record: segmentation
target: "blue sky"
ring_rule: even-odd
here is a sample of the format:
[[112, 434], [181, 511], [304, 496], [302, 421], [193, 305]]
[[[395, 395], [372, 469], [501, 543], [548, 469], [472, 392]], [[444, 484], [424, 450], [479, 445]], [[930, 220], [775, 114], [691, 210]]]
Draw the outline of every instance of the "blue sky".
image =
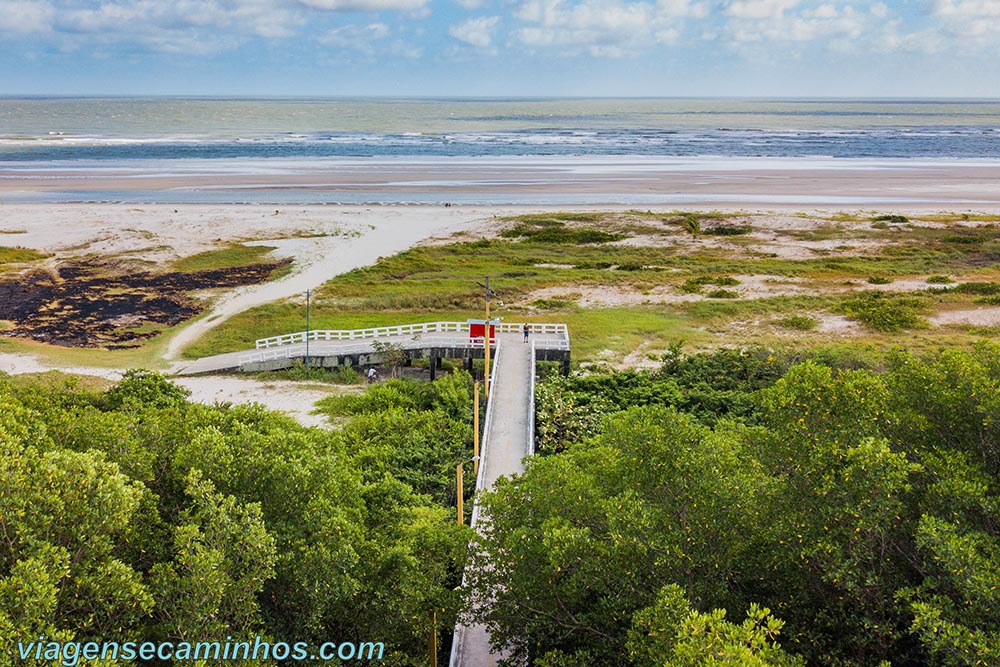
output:
[[1000, 0], [905, 0], [877, 2], [828, 0], [9, 0], [0, 0], [0, 94], [348, 95], [485, 96], [1000, 96]]

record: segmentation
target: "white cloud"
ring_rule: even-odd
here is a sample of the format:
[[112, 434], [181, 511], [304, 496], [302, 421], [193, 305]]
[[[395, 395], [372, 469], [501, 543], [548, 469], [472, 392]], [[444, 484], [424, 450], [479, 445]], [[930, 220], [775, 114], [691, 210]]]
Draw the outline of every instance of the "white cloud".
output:
[[1000, 0], [933, 0], [932, 5], [932, 12], [939, 16], [953, 16], [965, 19], [971, 19], [991, 17], [1000, 17]]
[[459, 5], [468, 10], [473, 10], [478, 9], [484, 6], [485, 2], [484, 0], [455, 0]]
[[876, 36], [884, 31], [887, 24], [885, 6], [879, 3], [872, 6], [865, 11], [843, 3], [828, 2], [800, 8], [798, 0], [745, 0], [731, 3], [727, 12], [730, 16], [722, 37], [723, 41], [738, 49], [746, 45], [765, 45], [773, 51], [780, 44], [809, 46], [814, 45], [840, 52], [870, 50], [877, 42]]
[[781, 17], [785, 11], [793, 8], [800, 4], [800, 0], [731, 0], [725, 11], [727, 15], [740, 18], [751, 19], [772, 19]]
[[371, 11], [394, 10], [421, 10], [427, 5], [427, 0], [298, 0], [303, 6], [319, 9], [335, 11]]
[[596, 57], [621, 57], [638, 48], [656, 43], [668, 43], [678, 41], [685, 19], [705, 16], [707, 12], [703, 4], [686, 0], [661, 0], [657, 2], [639, 2], [587, 0], [573, 3], [565, 0], [524, 0], [514, 15], [526, 24], [514, 34], [525, 45], [540, 47], [558, 46], [583, 48]]
[[289, 36], [302, 21], [299, 13], [271, 0], [179, 0], [172, 2], [160, 2], [156, 0], [122, 0], [97, 4], [83, 0], [63, 0], [57, 5], [45, 0], [0, 0], [0, 32], [52, 33], [64, 44], [85, 42], [88, 38], [103, 45], [111, 43], [138, 43], [154, 50], [203, 53], [230, 48], [247, 36], [280, 37]]
[[1000, 41], [996, 38], [1000, 31], [1000, 0], [931, 0], [931, 15], [937, 22], [937, 32], [947, 41], [953, 43], [958, 51], [965, 53], [973, 53], [978, 49], [984, 49], [995, 53], [1000, 51]]
[[450, 26], [448, 32], [452, 37], [468, 44], [482, 48], [491, 46], [493, 34], [499, 24], [500, 18], [496, 16], [469, 19], [459, 24]]
[[370, 52], [374, 43], [389, 36], [391, 29], [384, 23], [377, 22], [366, 25], [348, 25], [337, 28], [319, 38], [320, 42], [328, 46], [366, 52]]
[[15, 0], [11, 1], [0, 1], [0, 32], [25, 33], [45, 32], [51, 30], [53, 22], [56, 16], [56, 8], [49, 2], [39, 2], [31, 0]]
[[428, 10], [428, 0], [101, 0], [0, 0], [0, 35], [46, 34], [52, 43], [68, 51], [87, 45], [101, 50], [117, 44], [132, 45], [155, 51], [202, 54], [232, 49], [254, 37], [269, 39], [285, 38], [298, 34], [310, 18], [329, 17], [335, 12], [366, 11], [403, 11], [414, 19]]

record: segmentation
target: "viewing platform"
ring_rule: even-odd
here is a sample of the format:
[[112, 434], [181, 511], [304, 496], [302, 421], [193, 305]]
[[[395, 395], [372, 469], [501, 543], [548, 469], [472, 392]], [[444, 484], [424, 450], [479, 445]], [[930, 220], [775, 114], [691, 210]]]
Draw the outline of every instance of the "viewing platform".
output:
[[[179, 375], [226, 372], [251, 372], [281, 370], [293, 366], [296, 361], [304, 362], [308, 355], [310, 367], [331, 368], [342, 366], [361, 367], [385, 364], [388, 350], [399, 350], [406, 363], [416, 359], [429, 359], [432, 380], [444, 359], [463, 360], [467, 369], [471, 369], [473, 360], [485, 357], [485, 328], [482, 321], [461, 322], [435, 322], [349, 330], [309, 330], [256, 340], [255, 349], [210, 356], [192, 361], [178, 371]], [[570, 342], [566, 324], [529, 324], [529, 340], [534, 343], [536, 360], [560, 362], [564, 373], [568, 373], [570, 360]], [[521, 334], [526, 323], [507, 323], [494, 320], [490, 349], [495, 348], [498, 335]]]

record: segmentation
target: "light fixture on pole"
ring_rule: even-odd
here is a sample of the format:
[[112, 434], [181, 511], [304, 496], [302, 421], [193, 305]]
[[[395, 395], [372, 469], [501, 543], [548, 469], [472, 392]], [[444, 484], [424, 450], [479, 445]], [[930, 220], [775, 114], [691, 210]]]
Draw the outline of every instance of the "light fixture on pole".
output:
[[484, 357], [485, 361], [484, 368], [484, 395], [488, 400], [490, 388], [490, 369], [491, 335], [490, 304], [491, 298], [496, 297], [502, 307], [503, 303], [499, 297], [489, 286], [489, 276], [485, 276], [485, 284], [481, 283], [476, 283], [484, 288], [485, 293], [486, 311], [486, 319], [484, 337]]
[[305, 364], [307, 372], [310, 364], [310, 329], [311, 325], [310, 318], [310, 312], [311, 290], [307, 290], [306, 295], [306, 322], [305, 345]]

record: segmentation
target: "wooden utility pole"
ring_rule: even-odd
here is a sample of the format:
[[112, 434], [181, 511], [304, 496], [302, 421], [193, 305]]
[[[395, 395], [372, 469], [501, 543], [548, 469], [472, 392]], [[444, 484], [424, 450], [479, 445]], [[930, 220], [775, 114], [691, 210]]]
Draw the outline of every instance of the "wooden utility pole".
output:
[[489, 286], [489, 277], [486, 275], [485, 282], [486, 318], [484, 342], [485, 350], [484, 386], [485, 386], [484, 396], [488, 399], [490, 390], [490, 369], [491, 335], [490, 308], [490, 302], [491, 292]]
[[306, 312], [306, 324], [305, 347], [305, 362], [306, 370], [308, 371], [310, 360], [310, 310], [311, 290], [307, 290], [306, 295], [307, 305]]
[[430, 667], [438, 667], [438, 662], [436, 624], [436, 609], [432, 609], [430, 613], [431, 615], [430, 653]]
[[479, 426], [480, 418], [479, 397], [480, 383], [475, 381], [474, 386], [474, 470], [474, 474], [478, 480], [480, 445], [480, 428]]
[[464, 490], [463, 486], [464, 468], [464, 463], [459, 463], [457, 467], [457, 521], [458, 525], [464, 525]]

